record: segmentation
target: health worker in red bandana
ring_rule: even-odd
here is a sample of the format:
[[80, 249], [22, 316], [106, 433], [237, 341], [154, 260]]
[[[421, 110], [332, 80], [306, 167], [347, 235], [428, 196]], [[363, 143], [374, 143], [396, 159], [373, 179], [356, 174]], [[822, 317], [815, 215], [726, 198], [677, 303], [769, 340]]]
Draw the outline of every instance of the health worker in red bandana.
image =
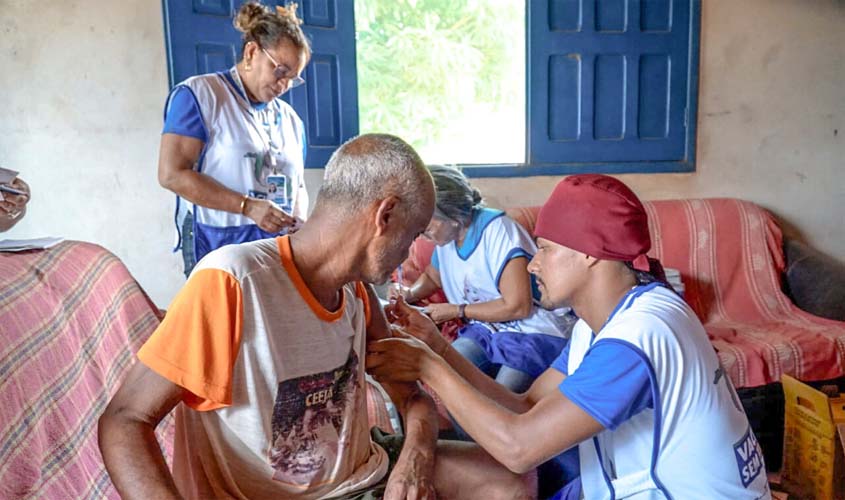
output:
[[[433, 389], [462, 428], [494, 458], [515, 472], [526, 472], [571, 449], [577, 449], [580, 465], [580, 479], [567, 484], [554, 498], [714, 498], [749, 499], [770, 498], [762, 452], [729, 379], [722, 367], [701, 323], [687, 304], [665, 283], [659, 263], [646, 257], [651, 245], [646, 212], [637, 196], [621, 182], [606, 175], [575, 175], [561, 181], [539, 213], [535, 234], [538, 250], [527, 269], [536, 276], [542, 294], [541, 303], [547, 309], [570, 306], [579, 318], [567, 348], [524, 394], [513, 394], [483, 375], [440, 338], [432, 322], [400, 301], [395, 308], [404, 332], [370, 345], [366, 364], [377, 379], [421, 380]], [[540, 476], [541, 485], [551, 479]]]

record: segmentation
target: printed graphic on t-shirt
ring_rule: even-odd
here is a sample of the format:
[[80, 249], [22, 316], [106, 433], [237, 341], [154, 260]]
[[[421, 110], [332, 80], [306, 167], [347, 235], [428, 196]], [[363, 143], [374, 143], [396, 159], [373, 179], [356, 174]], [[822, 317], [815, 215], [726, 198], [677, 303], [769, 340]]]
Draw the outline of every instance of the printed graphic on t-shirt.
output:
[[272, 171], [273, 166], [271, 162], [273, 158], [266, 152], [258, 153], [260, 152], [249, 152], [244, 155], [244, 158], [252, 159], [253, 163], [252, 169], [255, 180], [260, 184], [266, 184], [266, 178]]
[[269, 454], [270, 462], [275, 471], [272, 478], [282, 482], [304, 486], [322, 483], [329, 479], [339, 457], [343, 456], [349, 437], [344, 434], [343, 422], [352, 420], [344, 417], [347, 413], [355, 411], [359, 388], [357, 377], [358, 358], [353, 349], [345, 364], [333, 370], [279, 382], [272, 418], [272, 447]]

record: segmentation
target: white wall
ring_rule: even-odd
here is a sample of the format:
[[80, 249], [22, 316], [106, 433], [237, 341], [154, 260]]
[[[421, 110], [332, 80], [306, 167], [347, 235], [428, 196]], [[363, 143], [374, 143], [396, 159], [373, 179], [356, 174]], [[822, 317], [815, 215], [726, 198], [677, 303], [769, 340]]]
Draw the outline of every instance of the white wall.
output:
[[2, 237], [19, 238], [53, 235], [99, 243], [119, 256], [160, 307], [165, 307], [182, 282], [178, 254], [171, 255], [173, 198], [158, 187], [156, 177], [158, 142], [167, 85], [160, 2], [151, 0], [40, 2], [25, 0], [0, 0], [0, 68], [0, 165], [18, 170], [34, 192], [25, 219]]
[[[171, 254], [174, 198], [156, 184], [156, 166], [162, 107], [167, 89], [160, 0], [75, 0], [46, 4], [29, 0], [0, 0], [0, 165], [19, 170], [32, 187], [33, 197], [27, 217], [4, 237], [21, 238], [51, 235], [96, 242], [117, 253], [160, 307], [166, 307], [182, 283], [180, 254]], [[645, 199], [731, 195], [755, 201], [779, 215], [793, 234], [797, 230], [811, 245], [845, 261], [845, 45], [845, 1], [832, 0], [703, 0], [702, 39], [697, 172], [690, 174], [638, 175], [621, 176]], [[558, 178], [538, 177], [519, 179], [475, 179], [475, 183], [494, 204], [502, 206], [542, 204]], [[313, 200], [321, 178], [321, 171], [308, 171], [307, 180]]]

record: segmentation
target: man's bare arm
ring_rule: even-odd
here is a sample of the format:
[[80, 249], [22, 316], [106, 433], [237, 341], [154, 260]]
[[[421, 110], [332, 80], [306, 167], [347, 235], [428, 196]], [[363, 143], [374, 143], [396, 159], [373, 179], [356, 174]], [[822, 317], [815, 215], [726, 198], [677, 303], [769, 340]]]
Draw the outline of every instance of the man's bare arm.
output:
[[563, 375], [556, 370], [549, 370], [540, 376], [525, 394], [517, 394], [504, 387], [479, 369], [454, 349], [442, 336], [440, 331], [431, 319], [410, 307], [403, 300], [399, 299], [387, 308], [397, 324], [405, 332], [425, 342], [434, 352], [438, 354], [463, 378], [472, 386], [487, 397], [516, 413], [525, 413], [545, 394], [556, 389], [557, 385], [562, 381]]
[[[385, 498], [403, 498], [413, 489], [420, 498], [426, 498], [426, 492], [430, 495], [434, 495], [434, 464], [438, 433], [438, 418], [433, 400], [415, 383], [383, 383], [382, 385], [403, 417], [405, 436], [404, 444], [399, 458], [388, 483]], [[369, 303], [371, 304], [371, 320], [368, 329], [368, 342], [391, 337], [390, 328], [379, 301], [372, 287], [368, 286]]]
[[176, 499], [181, 497], [163, 457], [154, 433], [156, 426], [182, 400], [184, 389], [162, 377], [140, 362], [136, 362], [99, 420], [98, 427], [99, 446], [110, 477], [121, 497], [125, 499]]
[[[402, 414], [406, 424], [406, 443], [415, 444], [418, 438], [422, 441], [418, 444], [434, 449], [437, 437], [437, 416], [435, 407], [430, 397], [422, 391], [417, 383], [384, 383], [383, 386], [394, 403]], [[371, 286], [367, 286], [369, 301], [371, 306], [371, 321], [368, 330], [368, 338], [369, 342], [391, 337], [389, 324], [381, 307], [377, 306], [380, 302]]]
[[523, 473], [602, 430], [602, 425], [563, 395], [556, 387], [565, 379], [564, 374], [554, 369], [547, 370], [520, 399], [528, 409], [524, 411], [516, 410], [502, 404], [476, 388], [434, 351], [420, 340], [408, 334], [370, 344], [368, 348], [367, 366], [377, 380], [422, 380], [433, 388], [462, 428], [480, 445], [498, 461], [514, 472]]
[[514, 472], [521, 473], [528, 471], [553, 457], [603, 430], [603, 426], [562, 394], [556, 387], [565, 375], [550, 369], [538, 379], [523, 399], [531, 408], [522, 413], [515, 412], [486, 397], [470, 385], [456, 372], [441, 360], [423, 379], [436, 391], [452, 415], [466, 432], [498, 461]]

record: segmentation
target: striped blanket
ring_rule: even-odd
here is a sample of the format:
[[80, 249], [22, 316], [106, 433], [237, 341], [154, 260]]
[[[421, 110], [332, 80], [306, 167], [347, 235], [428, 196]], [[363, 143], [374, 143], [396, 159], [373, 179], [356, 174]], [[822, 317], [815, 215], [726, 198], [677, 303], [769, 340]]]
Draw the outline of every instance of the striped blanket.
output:
[[[134, 354], [159, 323], [159, 312], [116, 256], [93, 244], [68, 241], [46, 250], [17, 253], [0, 253], [0, 426], [0, 499], [30, 498], [51, 499], [119, 498], [105, 470], [97, 443], [97, 420], [134, 359]], [[172, 425], [167, 421], [159, 429], [160, 441], [170, 448]]]
[[[97, 442], [97, 420], [135, 359], [135, 353], [161, 321], [160, 313], [116, 256], [96, 245], [78, 242], [65, 242], [47, 250], [0, 254], [0, 427], [0, 499], [58, 499], [120, 498], [106, 473]], [[382, 393], [369, 384], [367, 393], [368, 413], [371, 424], [389, 432], [393, 431]], [[172, 412], [157, 428], [157, 438], [167, 460], [172, 456], [173, 418]]]
[[[650, 256], [660, 259], [664, 266], [680, 270], [685, 287], [684, 297], [702, 321], [723, 365], [737, 388], [760, 386], [779, 381], [784, 373], [806, 381], [825, 380], [845, 375], [845, 323], [820, 318], [798, 309], [781, 290], [782, 274], [785, 267], [781, 230], [773, 216], [756, 204], [736, 199], [693, 199], [645, 202], [652, 240]], [[507, 213], [532, 232], [539, 207], [510, 209]]]

